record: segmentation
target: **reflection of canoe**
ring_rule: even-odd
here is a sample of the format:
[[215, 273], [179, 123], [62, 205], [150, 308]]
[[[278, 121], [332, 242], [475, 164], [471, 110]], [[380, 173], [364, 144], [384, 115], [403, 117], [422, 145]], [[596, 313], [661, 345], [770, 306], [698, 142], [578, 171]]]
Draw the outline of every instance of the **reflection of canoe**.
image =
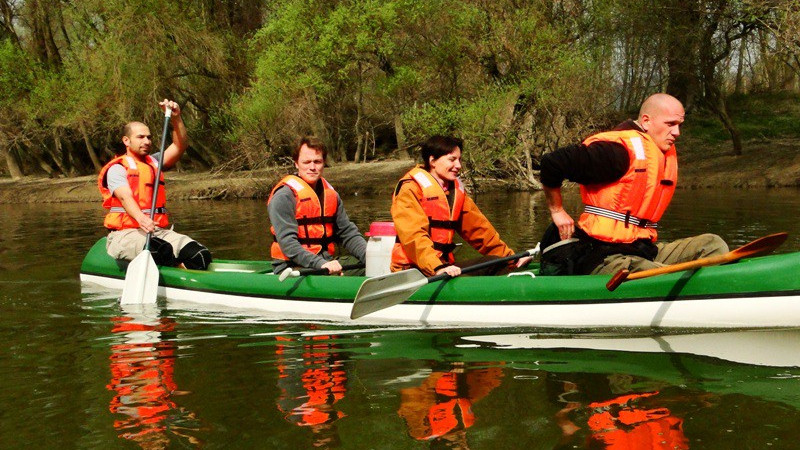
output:
[[637, 336], [604, 333], [559, 335], [552, 334], [507, 334], [472, 336], [463, 339], [482, 345], [489, 345], [499, 349], [574, 349], [605, 350], [632, 353], [664, 353], [687, 354], [706, 356], [728, 361], [753, 365], [781, 367], [800, 367], [800, 354], [797, 350], [800, 343], [800, 329], [785, 329], [781, 330], [759, 330], [688, 334]]
[[[520, 325], [543, 327], [677, 327], [700, 328], [800, 327], [800, 277], [796, 275], [800, 262], [800, 252], [744, 260], [733, 264], [703, 268], [696, 271], [664, 275], [625, 283], [612, 293], [604, 288], [609, 276], [545, 277], [518, 276], [508, 277], [461, 277], [445, 282], [432, 283], [420, 288], [406, 303], [379, 311], [359, 320], [358, 323], [375, 322], [504, 326]], [[168, 299], [266, 311], [288, 318], [304, 318], [349, 320], [353, 300], [364, 277], [309, 276], [279, 281], [277, 277], [262, 273], [270, 271], [270, 263], [261, 261], [216, 261], [209, 271], [191, 271], [167, 267], [160, 268], [160, 294]], [[81, 266], [81, 281], [121, 290], [126, 269], [105, 253], [105, 239], [100, 239], [89, 252]]]
[[[570, 374], [625, 374], [643, 380], [651, 380], [719, 394], [741, 394], [800, 407], [800, 356], [796, 350], [800, 339], [800, 329], [723, 331], [692, 334], [633, 334], [628, 332], [610, 333], [544, 333], [482, 334], [478, 331], [414, 330], [388, 330], [383, 328], [363, 329], [352, 330], [329, 329], [306, 332], [304, 336], [326, 335], [335, 337], [333, 341], [350, 360], [386, 360], [431, 361], [434, 365], [445, 366], [450, 363], [480, 363], [481, 367], [498, 365], [514, 371], [515, 376], [523, 377], [529, 372], [531, 377], [540, 377], [547, 373]], [[260, 345], [275, 345], [272, 341], [266, 340]], [[419, 365], [405, 363], [411, 368]]]

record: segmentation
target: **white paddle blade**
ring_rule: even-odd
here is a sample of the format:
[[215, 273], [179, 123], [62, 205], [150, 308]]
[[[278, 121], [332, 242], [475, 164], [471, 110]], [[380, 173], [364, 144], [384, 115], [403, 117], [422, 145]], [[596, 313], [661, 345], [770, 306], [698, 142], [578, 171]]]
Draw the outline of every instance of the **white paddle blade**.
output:
[[356, 319], [376, 311], [404, 302], [418, 289], [428, 283], [427, 279], [418, 269], [409, 269], [403, 271], [368, 279], [362, 284], [355, 298], [351, 314], [351, 319]]
[[128, 266], [124, 283], [122, 295], [120, 299], [120, 304], [142, 304], [146, 303], [151, 304], [156, 303], [159, 277], [159, 271], [149, 251], [141, 251]]

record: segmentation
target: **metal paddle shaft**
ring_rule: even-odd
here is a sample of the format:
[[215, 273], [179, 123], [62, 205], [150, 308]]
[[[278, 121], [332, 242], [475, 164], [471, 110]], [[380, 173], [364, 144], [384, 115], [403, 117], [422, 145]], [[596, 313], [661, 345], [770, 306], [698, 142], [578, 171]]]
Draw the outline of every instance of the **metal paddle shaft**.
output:
[[[123, 287], [123, 291], [120, 300], [120, 304], [149, 303], [155, 303], [157, 299], [157, 292], [159, 277], [158, 269], [149, 250], [152, 232], [147, 232], [144, 250], [137, 255], [128, 266]], [[157, 198], [164, 157], [167, 133], [172, 110], [168, 106], [165, 111], [164, 125], [162, 135], [159, 158], [159, 163], [157, 168], [153, 185], [153, 194], [151, 199], [149, 216], [152, 222], [154, 218]]]
[[[281, 282], [290, 277], [297, 277], [309, 275], [322, 275], [330, 273], [327, 268], [312, 268], [294, 269], [290, 267], [285, 269], [280, 273], [279, 278]], [[342, 266], [342, 271], [364, 268], [366, 266], [362, 263], [356, 263]]]
[[[389, 307], [404, 302], [420, 288], [430, 283], [448, 279], [453, 277], [444, 273], [427, 278], [417, 269], [410, 269], [368, 279], [362, 284], [354, 300], [353, 307], [351, 313], [351, 319], [356, 319], [363, 316]], [[535, 248], [516, 254], [462, 268], [461, 273], [467, 273], [495, 266], [525, 257], [535, 255], [539, 250], [539, 244]]]
[[743, 258], [770, 252], [774, 250], [782, 244], [788, 237], [788, 233], [782, 232], [760, 238], [734, 250], [724, 254], [671, 265], [643, 271], [630, 273], [628, 270], [624, 269], [616, 273], [609, 281], [606, 286], [609, 291], [614, 291], [622, 282], [639, 279], [686, 270], [691, 270], [707, 266], [723, 264], [736, 261]]

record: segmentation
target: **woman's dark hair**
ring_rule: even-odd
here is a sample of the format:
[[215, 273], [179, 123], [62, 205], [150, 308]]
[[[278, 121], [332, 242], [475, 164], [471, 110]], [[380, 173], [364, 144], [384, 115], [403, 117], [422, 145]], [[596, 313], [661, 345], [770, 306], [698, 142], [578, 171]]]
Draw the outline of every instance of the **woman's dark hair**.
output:
[[461, 139], [453, 137], [436, 135], [431, 137], [421, 144], [421, 154], [425, 170], [430, 170], [430, 165], [429, 160], [431, 156], [435, 159], [437, 159], [454, 151], [457, 146], [463, 153], [463, 142]]
[[305, 145], [312, 149], [313, 149], [322, 153], [323, 161], [326, 161], [327, 151], [325, 147], [324, 142], [320, 139], [314, 136], [302, 136], [299, 140], [296, 146], [293, 150], [291, 156], [294, 162], [298, 161], [300, 149]]

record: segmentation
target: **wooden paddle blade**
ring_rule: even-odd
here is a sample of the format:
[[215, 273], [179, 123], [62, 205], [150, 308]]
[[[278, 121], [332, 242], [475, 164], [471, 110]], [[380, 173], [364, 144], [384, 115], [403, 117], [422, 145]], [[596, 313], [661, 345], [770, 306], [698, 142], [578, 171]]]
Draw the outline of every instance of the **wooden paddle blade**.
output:
[[417, 269], [409, 269], [403, 271], [368, 279], [362, 284], [354, 300], [353, 306], [350, 318], [355, 319], [379, 310], [404, 302], [418, 289], [428, 283], [428, 279]]
[[613, 291], [623, 282], [627, 279], [630, 274], [630, 271], [626, 269], [623, 269], [618, 272], [607, 282], [606, 286], [609, 291]]
[[[787, 233], [783, 232], [766, 236], [755, 240], [736, 249], [721, 255], [712, 256], [642, 271], [638, 272], [630, 273], [623, 278], [621, 275], [622, 271], [615, 274], [606, 286], [609, 290], [615, 290], [622, 282], [646, 278], [654, 276], [688, 270], [693, 270], [704, 267], [734, 262], [742, 258], [764, 254], [773, 251], [783, 243], [788, 237]], [[616, 284], [611, 284], [619, 277]]]
[[783, 232], [770, 235], [760, 238], [734, 250], [729, 253], [736, 259], [740, 259], [745, 257], [758, 255], [770, 252], [776, 249], [785, 242], [788, 237], [788, 233]]
[[122, 295], [120, 299], [120, 304], [129, 304], [156, 303], [159, 278], [159, 271], [149, 251], [142, 251], [128, 266], [124, 283]]

